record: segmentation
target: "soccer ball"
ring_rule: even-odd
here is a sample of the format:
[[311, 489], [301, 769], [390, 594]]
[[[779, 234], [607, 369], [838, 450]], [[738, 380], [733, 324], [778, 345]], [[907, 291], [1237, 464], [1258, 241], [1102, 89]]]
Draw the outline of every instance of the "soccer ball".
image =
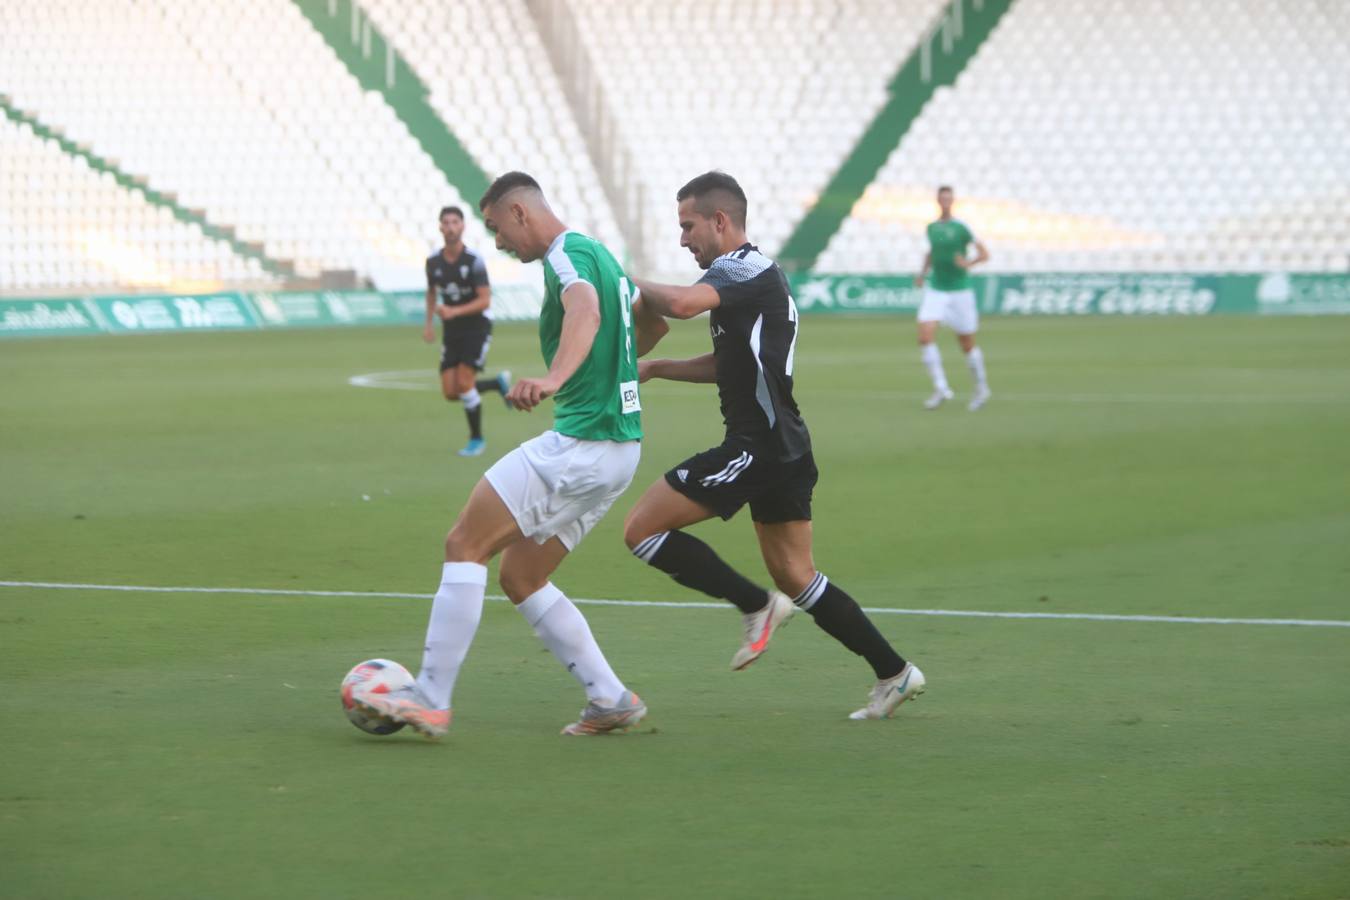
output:
[[397, 662], [385, 659], [371, 659], [358, 664], [346, 674], [341, 684], [340, 695], [344, 712], [353, 725], [365, 732], [378, 735], [392, 734], [404, 728], [404, 723], [396, 722], [384, 717], [370, 715], [355, 704], [352, 695], [357, 687], [377, 693], [386, 693], [401, 688], [413, 686], [415, 680], [408, 670]]

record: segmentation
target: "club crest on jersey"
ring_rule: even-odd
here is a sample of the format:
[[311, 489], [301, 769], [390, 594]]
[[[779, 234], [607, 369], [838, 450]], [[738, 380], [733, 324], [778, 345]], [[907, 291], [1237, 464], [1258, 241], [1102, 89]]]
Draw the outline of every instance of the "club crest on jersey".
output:
[[469, 265], [461, 265], [460, 270], [461, 278], [467, 279], [469, 274]]

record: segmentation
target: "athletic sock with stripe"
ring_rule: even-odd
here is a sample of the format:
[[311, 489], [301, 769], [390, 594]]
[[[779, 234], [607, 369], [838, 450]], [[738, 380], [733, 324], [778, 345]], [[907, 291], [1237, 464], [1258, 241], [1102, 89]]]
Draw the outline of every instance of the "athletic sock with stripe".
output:
[[634, 555], [656, 568], [668, 574], [679, 584], [728, 601], [744, 613], [759, 612], [768, 603], [768, 592], [735, 571], [704, 542], [679, 530], [673, 530], [651, 536], [639, 543], [633, 550]]
[[881, 634], [853, 598], [832, 583], [822, 573], [818, 573], [809, 586], [793, 600], [794, 604], [810, 614], [820, 628], [852, 652], [865, 658], [880, 680], [896, 676], [904, 667], [905, 661]]

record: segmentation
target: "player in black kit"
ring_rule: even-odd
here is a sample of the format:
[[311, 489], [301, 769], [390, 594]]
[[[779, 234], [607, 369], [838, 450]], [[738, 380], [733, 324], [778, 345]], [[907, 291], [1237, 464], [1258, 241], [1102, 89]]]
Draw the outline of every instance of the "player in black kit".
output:
[[[784, 273], [745, 238], [746, 196], [737, 182], [723, 172], [709, 172], [690, 181], [677, 193], [681, 246], [688, 247], [706, 274], [692, 287], [676, 287], [635, 279], [641, 293], [637, 317], [640, 347], [660, 335], [642, 333], [647, 315], [686, 319], [708, 311], [713, 352], [687, 360], [640, 360], [639, 378], [717, 384], [727, 434], [722, 445], [686, 459], [652, 484], [625, 520], [625, 541], [636, 556], [687, 586], [731, 602], [743, 613], [745, 642], [732, 658], [732, 669], [741, 670], [763, 654], [775, 630], [798, 608], [810, 614], [820, 628], [871, 665], [877, 679], [866, 706], [850, 714], [853, 719], [886, 719], [901, 704], [924, 691], [923, 672], [899, 656], [851, 597], [816, 569], [812, 557], [811, 497], [817, 478], [809, 434], [791, 392], [799, 319]], [[680, 529], [716, 516], [729, 519], [748, 502], [765, 564], [778, 590], [762, 589], [731, 568], [707, 544]]]
[[441, 209], [439, 216], [440, 229], [444, 239], [444, 248], [426, 259], [426, 314], [423, 336], [428, 343], [434, 341], [433, 319], [437, 316], [443, 320], [440, 368], [442, 391], [448, 401], [463, 403], [470, 430], [469, 442], [458, 454], [462, 456], [481, 456], [485, 447], [481, 426], [481, 391], [496, 391], [505, 396], [510, 386], [510, 372], [504, 372], [492, 378], [475, 378], [483, 369], [491, 338], [491, 294], [486, 267], [482, 258], [463, 244], [464, 216], [460, 207], [450, 206]]

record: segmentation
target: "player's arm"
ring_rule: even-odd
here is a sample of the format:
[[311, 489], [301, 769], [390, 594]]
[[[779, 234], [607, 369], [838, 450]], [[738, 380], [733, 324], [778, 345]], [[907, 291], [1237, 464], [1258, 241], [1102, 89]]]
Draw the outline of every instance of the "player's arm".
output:
[[639, 362], [639, 380], [644, 383], [652, 379], [661, 379], [693, 383], [711, 383], [716, 381], [715, 354], [709, 353], [702, 356], [683, 360], [672, 360], [668, 359], [646, 360]]
[[720, 306], [720, 297], [716, 289], [705, 283], [699, 283], [689, 286], [668, 285], [634, 279], [647, 306], [659, 316], [680, 319], [689, 319]]
[[423, 335], [424, 340], [429, 343], [434, 340], [433, 320], [436, 310], [436, 294], [434, 286], [430, 283], [428, 283], [425, 296], [426, 312], [424, 324]]
[[641, 357], [650, 352], [669, 331], [669, 325], [664, 317], [652, 310], [644, 301], [643, 294], [639, 296], [632, 306], [632, 312], [636, 343], [636, 356]]
[[967, 270], [981, 263], [988, 261], [990, 256], [986, 247], [979, 241], [973, 241], [976, 252], [975, 256], [966, 258], [958, 256], [955, 263], [962, 268]]
[[509, 403], [519, 409], [530, 410], [558, 391], [585, 361], [591, 350], [601, 322], [598, 294], [589, 282], [579, 280], [572, 283], [560, 296], [564, 311], [558, 347], [548, 373], [543, 378], [523, 378], [513, 385], [506, 398]]
[[915, 283], [916, 287], [923, 287], [925, 280], [931, 269], [931, 250], [925, 254], [923, 263], [919, 272], [915, 279]]
[[445, 307], [442, 312], [442, 317], [448, 319], [482, 313], [489, 308], [491, 301], [491, 288], [485, 284], [477, 288], [474, 299], [464, 304]]

